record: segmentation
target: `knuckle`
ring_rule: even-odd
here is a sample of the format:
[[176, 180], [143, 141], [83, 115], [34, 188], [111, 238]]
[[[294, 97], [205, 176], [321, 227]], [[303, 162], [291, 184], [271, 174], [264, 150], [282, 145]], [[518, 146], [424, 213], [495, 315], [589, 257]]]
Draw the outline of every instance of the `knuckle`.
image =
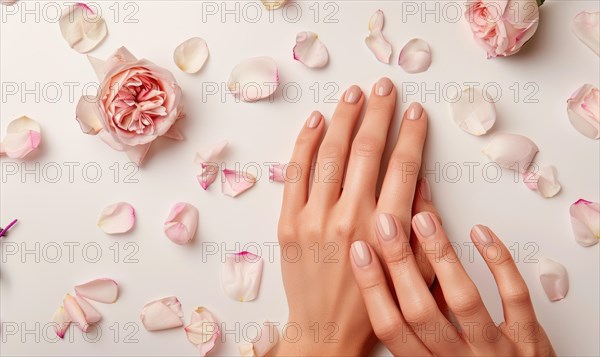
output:
[[388, 169], [398, 172], [417, 173], [420, 171], [421, 157], [416, 155], [409, 155], [398, 153], [393, 153], [390, 158]]
[[453, 296], [448, 298], [448, 306], [452, 311], [452, 312], [458, 316], [465, 317], [469, 317], [475, 315], [479, 310], [481, 304], [478, 293], [476, 289], [469, 289], [461, 292]]
[[408, 310], [404, 312], [406, 320], [411, 324], [416, 326], [423, 325], [431, 321], [433, 321], [436, 315], [436, 308], [434, 305], [422, 303], [417, 303], [419, 304], [414, 304], [413, 308]]
[[359, 137], [354, 140], [353, 146], [353, 153], [358, 156], [369, 157], [377, 156], [382, 154], [384, 149], [384, 145], [380, 140], [372, 138], [366, 137]]
[[388, 266], [398, 268], [405, 266], [408, 260], [413, 254], [412, 250], [408, 242], [403, 242], [389, 249], [383, 251], [385, 261]]
[[522, 305], [529, 304], [531, 300], [530, 299], [530, 295], [529, 290], [525, 287], [517, 287], [501, 294], [502, 299], [506, 305]]
[[297, 231], [294, 225], [287, 222], [281, 221], [280, 220], [278, 227], [278, 234], [279, 240], [284, 241], [289, 241], [294, 240], [297, 235]]
[[336, 143], [324, 143], [319, 150], [319, 158], [326, 160], [333, 160], [335, 161], [344, 159], [346, 155], [346, 150], [344, 150], [343, 146]]
[[401, 332], [401, 321], [396, 317], [390, 317], [373, 325], [374, 332], [378, 339], [385, 343], [385, 342], [394, 341], [398, 337]]
[[352, 237], [355, 233], [357, 229], [357, 224], [356, 226], [355, 220], [349, 219], [341, 219], [336, 222], [333, 226], [334, 232], [333, 232], [336, 236], [341, 237], [346, 237], [344, 238]]
[[315, 223], [311, 223], [313, 224], [308, 224], [304, 226], [304, 235], [310, 238], [316, 238], [322, 236], [323, 232], [323, 228], [321, 224]]

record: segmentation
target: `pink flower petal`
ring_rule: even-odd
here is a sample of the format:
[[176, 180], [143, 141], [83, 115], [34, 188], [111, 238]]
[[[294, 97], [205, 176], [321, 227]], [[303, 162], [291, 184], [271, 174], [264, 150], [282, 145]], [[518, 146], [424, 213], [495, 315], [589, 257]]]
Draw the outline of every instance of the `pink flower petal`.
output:
[[87, 332], [89, 328], [89, 324], [86, 318], [85, 314], [83, 310], [80, 306], [75, 298], [69, 294], [67, 294], [63, 301], [64, 308], [69, 316], [69, 319], [79, 327], [82, 331]]
[[279, 83], [278, 69], [275, 61], [269, 57], [255, 57], [243, 61], [234, 68], [231, 73], [227, 85], [229, 90], [237, 97], [246, 102], [253, 102], [271, 96], [275, 91]]
[[184, 328], [189, 342], [195, 345], [199, 349], [200, 356], [204, 356], [212, 350], [218, 337], [220, 336], [220, 330], [218, 324], [211, 313], [203, 307], [197, 307], [192, 314], [190, 324]]
[[99, 322], [102, 318], [100, 314], [87, 300], [82, 297], [78, 295], [75, 298], [80, 307], [84, 313], [86, 320], [90, 325]]
[[149, 144], [144, 144], [133, 146], [128, 147], [126, 148], [125, 152], [130, 160], [135, 164], [139, 166], [142, 164], [150, 148], [151, 144], [152, 143], [147, 143]]
[[197, 152], [194, 162], [199, 165], [211, 163], [216, 163], [220, 160], [228, 145], [228, 141], [221, 141], [210, 148], [205, 150], [201, 152]]
[[324, 44], [320, 40], [316, 33], [308, 31], [297, 33], [296, 40], [296, 44], [293, 49], [293, 53], [294, 59], [302, 63], [310, 68], [321, 68], [326, 66], [329, 60], [329, 56], [328, 51]]
[[495, 104], [485, 98], [482, 91], [472, 86], [471, 86], [457, 93], [455, 98], [450, 104], [451, 116], [457, 125], [464, 131], [473, 135], [478, 136], [486, 134], [493, 126], [496, 120], [496, 111]]
[[403, 48], [400, 54], [398, 63], [406, 73], [418, 73], [425, 72], [430, 67], [432, 60], [430, 45], [425, 41], [421, 39], [416, 38], [409, 41]]
[[63, 339], [66, 332], [71, 322], [69, 314], [66, 311], [62, 305], [55, 312], [53, 318], [54, 328], [55, 332], [59, 338]]
[[525, 136], [514, 134], [503, 133], [494, 135], [488, 145], [482, 151], [491, 161], [496, 162], [500, 167], [516, 170], [522, 173], [526, 171], [535, 156], [539, 150], [535, 143]]
[[181, 141], [185, 139], [183, 134], [179, 129], [174, 126], [172, 126], [163, 136], [172, 140]]
[[232, 197], [236, 197], [249, 189], [255, 185], [256, 181], [256, 177], [249, 173], [244, 173], [238, 172], [234, 170], [224, 169], [222, 172], [222, 192], [227, 195]]
[[99, 302], [108, 304], [116, 302], [118, 298], [118, 292], [119, 292], [117, 283], [114, 280], [106, 278], [102, 278], [100, 279], [96, 279], [86, 283], [78, 285], [74, 287], [76, 294], [82, 297]]
[[168, 238], [175, 243], [180, 245], [184, 245], [190, 242], [195, 236], [199, 219], [199, 214], [197, 208], [188, 203], [182, 202], [174, 205], [170, 212], [164, 225], [164, 231]]
[[256, 337], [252, 339], [251, 343], [244, 343], [240, 345], [240, 357], [262, 357], [267, 355], [274, 346], [278, 344], [279, 338], [279, 332], [276, 326], [270, 322], [266, 321]]
[[543, 288], [550, 301], [558, 301], [564, 299], [569, 289], [569, 283], [568, 274], [564, 266], [559, 263], [547, 258], [542, 258], [539, 263], [539, 270], [540, 280]]
[[107, 34], [107, 29], [105, 21], [99, 14], [95, 14], [88, 6], [82, 3], [77, 3], [67, 7], [59, 20], [60, 29], [64, 38], [68, 43], [70, 47], [81, 53], [85, 53], [90, 51], [100, 44]]
[[206, 191], [210, 185], [215, 181], [218, 176], [219, 170], [219, 166], [215, 164], [202, 164], [202, 171], [200, 175], [197, 175], [197, 178], [201, 186]]
[[78, 122], [82, 131], [86, 134], [95, 135], [103, 129], [103, 126], [100, 117], [100, 113], [98, 105], [98, 98], [94, 96], [82, 96], [79, 101], [77, 105], [76, 112], [76, 119]]
[[6, 134], [3, 140], [0, 144], [0, 156], [5, 155], [10, 158], [21, 159], [25, 157], [39, 146], [41, 142], [41, 130], [39, 124], [35, 121], [25, 116], [23, 116], [10, 122], [7, 127]]
[[572, 125], [582, 134], [591, 139], [600, 139], [600, 93], [599, 89], [591, 84], [585, 84], [576, 91], [567, 101], [567, 109], [569, 118]]
[[274, 165], [269, 166], [269, 175], [270, 181], [284, 183], [285, 181], [285, 169], [287, 165], [285, 164], [278, 164]]
[[389, 64], [391, 60], [392, 50], [392, 46], [385, 38], [382, 32], [384, 21], [384, 13], [379, 9], [370, 19], [369, 24], [369, 28], [370, 32], [369, 36], [365, 39], [365, 43], [379, 61], [383, 63]]
[[263, 261], [261, 257], [249, 252], [244, 251], [239, 253], [227, 255], [223, 270], [221, 277], [222, 285], [224, 291], [231, 299], [242, 302], [252, 301], [257, 297], [261, 282], [263, 267]]
[[596, 12], [592, 13], [583, 11], [576, 15], [571, 22], [571, 29], [578, 39], [600, 56], [600, 12]]
[[179, 45], [174, 51], [173, 58], [176, 64], [183, 72], [192, 74], [200, 71], [206, 62], [209, 56], [209, 52], [207, 44], [204, 39], [197, 37], [192, 37]]
[[120, 234], [128, 232], [133, 228], [135, 221], [135, 209], [129, 203], [123, 202], [117, 202], [119, 203], [112, 204], [104, 208], [100, 215], [97, 225], [107, 234]]
[[547, 198], [553, 197], [560, 192], [561, 186], [558, 180], [558, 173], [555, 166], [550, 165], [541, 167], [538, 171], [534, 172], [530, 171], [523, 173], [524, 181], [525, 185], [530, 189], [539, 193], [542, 197]]
[[592, 202], [582, 199], [580, 199], [571, 205], [570, 212], [572, 227], [576, 242], [585, 247], [592, 246], [599, 243], [600, 237], [600, 205], [596, 202]]
[[97, 58], [89, 55], [87, 55], [88, 60], [92, 66], [96, 74], [99, 81], [103, 81], [104, 78], [107, 72], [107, 70], [106, 61]]
[[183, 326], [183, 320], [182, 322], [183, 314], [181, 304], [177, 298], [172, 296], [150, 302], [145, 305], [141, 311], [140, 318], [147, 331], [158, 331]]
[[287, 0], [261, 0], [263, 4], [267, 10], [274, 10], [279, 8], [285, 4]]

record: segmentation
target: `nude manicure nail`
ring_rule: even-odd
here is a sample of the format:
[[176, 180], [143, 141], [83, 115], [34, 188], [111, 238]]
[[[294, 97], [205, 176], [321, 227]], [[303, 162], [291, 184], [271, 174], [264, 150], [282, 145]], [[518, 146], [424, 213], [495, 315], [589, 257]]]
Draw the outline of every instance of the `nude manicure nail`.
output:
[[415, 120], [419, 119], [422, 115], [423, 111], [423, 108], [421, 104], [416, 102], [412, 102], [409, 106], [407, 110], [408, 113], [407, 118], [410, 120]]
[[430, 216], [430, 214], [425, 212], [421, 212], [415, 216], [416, 224], [418, 230], [421, 235], [426, 238], [431, 236], [435, 234], [436, 230], [435, 224]]
[[475, 235], [480, 244], [486, 245], [492, 242], [493, 240], [489, 231], [487, 227], [480, 225], [476, 225], [472, 227], [475, 234]]
[[361, 96], [362, 93], [360, 88], [355, 85], [353, 85], [347, 89], [344, 96], [344, 101], [347, 103], [352, 104], [356, 104], [359, 100]]
[[426, 177], [423, 177], [420, 181], [419, 187], [419, 191], [421, 196], [426, 202], [430, 202], [432, 200], [430, 186], [428, 181]]
[[383, 77], [377, 81], [376, 86], [375, 94], [378, 96], [387, 96], [392, 92], [393, 84], [389, 78]]
[[314, 111], [309, 117], [306, 122], [306, 127], [311, 129], [317, 127], [319, 124], [321, 120], [322, 116], [320, 112], [316, 111]]
[[371, 254], [369, 248], [365, 242], [361, 241], [355, 241], [351, 246], [351, 254], [355, 263], [360, 267], [364, 267], [370, 264], [372, 259], [371, 258]]
[[376, 225], [379, 233], [382, 239], [386, 241], [389, 241], [393, 239], [397, 236], [397, 229], [395, 221], [393, 217], [389, 214], [384, 213], [380, 213], [378, 216]]

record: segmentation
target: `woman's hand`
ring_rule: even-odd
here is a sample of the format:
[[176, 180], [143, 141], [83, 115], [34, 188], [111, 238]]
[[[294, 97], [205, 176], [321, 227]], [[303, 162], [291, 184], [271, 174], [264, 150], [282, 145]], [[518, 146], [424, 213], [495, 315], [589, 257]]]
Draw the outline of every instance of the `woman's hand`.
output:
[[[353, 86], [346, 91], [339, 103], [324, 138], [325, 120], [319, 112], [312, 113], [298, 136], [292, 158], [287, 167], [283, 203], [278, 230], [281, 252], [283, 278], [289, 307], [288, 330], [277, 348], [273, 351], [273, 355], [360, 355], [365, 356], [376, 342], [360, 292], [352, 276], [348, 251], [355, 240], [370, 237], [379, 212], [390, 212], [400, 219], [402, 235], [410, 236], [411, 211], [427, 127], [427, 115], [419, 103], [413, 103], [407, 108], [402, 121], [399, 136], [388, 165], [379, 199], [376, 194], [382, 156], [395, 110], [397, 93], [393, 84], [388, 78], [382, 78], [373, 87], [362, 123], [358, 124], [365, 98], [359, 87]], [[426, 263], [422, 269], [428, 281], [434, 281], [432, 272]], [[377, 247], [377, 241], [373, 237], [372, 244]], [[312, 171], [315, 154], [316, 162]]]
[[398, 221], [394, 213], [380, 213], [377, 220], [376, 236], [382, 251], [383, 258], [392, 280], [391, 289], [375, 252], [369, 243], [361, 241], [354, 242], [351, 249], [352, 267], [366, 305], [375, 333], [395, 356], [556, 356], [551, 343], [536, 318], [527, 287], [516, 266], [509, 251], [489, 228], [479, 225], [473, 227], [469, 235], [494, 276], [502, 300], [505, 322], [497, 326], [486, 309], [475, 285], [463, 268], [436, 215], [426, 212], [416, 214], [412, 221], [415, 232], [436, 274], [442, 293], [435, 299], [420, 274], [405, 234], [398, 226]]

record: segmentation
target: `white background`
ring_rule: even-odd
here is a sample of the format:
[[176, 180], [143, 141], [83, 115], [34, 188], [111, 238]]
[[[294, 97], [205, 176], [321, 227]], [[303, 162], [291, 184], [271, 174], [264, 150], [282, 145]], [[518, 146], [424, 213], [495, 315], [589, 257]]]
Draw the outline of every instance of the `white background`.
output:
[[[216, 2], [218, 14], [209, 16], [199, 1], [149, 1], [100, 4], [110, 35], [91, 55], [104, 59], [123, 44], [133, 52], [173, 71], [183, 90], [188, 117], [181, 125], [187, 139], [183, 142], [161, 141], [154, 145], [144, 166], [134, 176], [138, 183], [124, 183], [126, 156], [109, 148], [97, 138], [82, 134], [75, 119], [75, 105], [85, 84], [97, 81], [86, 57], [71, 50], [62, 38], [56, 20], [56, 3], [47, 2], [23, 20], [24, 9], [35, 9], [35, 2], [21, 2], [14, 15], [1, 7], [1, 82], [17, 82], [20, 91], [13, 96], [3, 92], [1, 119], [2, 133], [10, 120], [26, 114], [41, 123], [44, 138], [39, 152], [27, 160], [25, 169], [54, 162], [62, 169], [62, 177], [54, 184], [55, 171], [41, 172], [38, 184], [34, 174], [7, 176], [1, 186], [1, 224], [18, 217], [20, 221], [3, 242], [1, 286], [2, 355], [197, 355], [182, 329], [148, 334], [139, 323], [139, 310], [149, 300], [174, 295], [182, 301], [187, 322], [194, 306], [207, 306], [231, 331], [227, 342], [214, 349], [213, 355], [237, 355], [237, 341], [245, 324], [266, 320], [285, 322], [287, 310], [278, 261], [262, 242], [277, 242], [276, 227], [283, 186], [269, 182], [264, 166], [261, 180], [252, 190], [235, 199], [222, 195], [218, 182], [205, 193], [194, 178], [199, 170], [193, 163], [195, 151], [225, 138], [231, 142], [227, 163], [288, 161], [296, 134], [311, 111], [318, 108], [329, 118], [336, 105], [324, 102], [327, 82], [338, 86], [334, 99], [354, 82], [367, 91], [380, 76], [387, 75], [400, 87], [404, 82], [419, 86], [418, 94], [402, 97], [397, 116], [405, 109], [407, 101], [422, 100], [431, 120], [425, 166], [432, 170], [440, 162], [439, 180], [430, 172], [434, 200], [440, 210], [449, 236], [463, 248], [461, 257], [496, 321], [502, 321], [501, 307], [493, 279], [479, 256], [470, 256], [466, 244], [470, 227], [478, 222], [491, 226], [516, 253], [520, 268], [530, 288], [537, 312], [559, 355], [599, 355], [599, 247], [583, 248], [573, 240], [568, 209], [579, 197], [599, 202], [599, 142], [582, 137], [568, 122], [565, 100], [583, 83], [599, 84], [599, 58], [576, 39], [569, 29], [570, 19], [581, 10], [598, 11], [597, 1], [548, 1], [541, 9], [541, 21], [536, 36], [520, 54], [509, 58], [489, 60], [473, 40], [464, 18], [456, 19], [457, 3], [441, 3], [423, 22], [424, 8], [435, 9], [435, 2], [415, 2], [419, 13], [411, 16], [401, 1], [361, 1], [311, 2], [296, 2], [286, 17], [277, 10], [271, 20], [265, 10], [257, 23], [253, 23], [259, 3], [243, 2], [222, 22], [223, 8], [235, 9], [235, 4]], [[447, 102], [431, 93], [422, 98], [426, 88], [439, 95], [451, 83], [491, 83], [503, 91], [497, 105], [498, 121], [492, 132], [516, 132], [530, 137], [541, 149], [535, 161], [557, 166], [564, 189], [556, 198], [546, 200], [529, 191], [506, 170], [498, 183], [487, 182], [480, 168], [488, 161], [479, 151], [491, 136], [474, 137], [459, 130], [449, 118]], [[69, 330], [72, 341], [53, 341], [52, 330], [44, 330], [65, 294], [76, 285], [101, 276], [116, 279], [122, 289], [116, 305], [95, 304], [105, 319], [97, 326], [103, 335], [94, 343], [87, 342], [78, 330]], [[265, 55], [273, 57], [278, 62], [282, 84], [296, 82], [303, 92], [298, 102], [292, 104], [293, 86], [286, 98], [278, 91], [273, 102], [239, 103], [223, 92], [203, 99], [203, 83], [224, 83], [234, 65], [244, 58]], [[257, 242], [266, 261], [260, 297], [250, 304], [231, 301], [221, 291], [219, 281], [222, 254], [239, 249], [249, 242]], [[380, 7], [386, 14], [385, 36], [394, 44], [394, 64], [401, 46], [415, 36], [429, 41], [435, 59], [428, 73], [407, 75], [398, 66], [378, 63], [364, 44], [369, 16]], [[162, 225], [173, 203], [188, 201], [198, 207], [201, 217], [196, 243], [188, 246], [176, 246], [163, 235]], [[535, 259], [547, 256], [563, 263], [569, 271], [570, 289], [567, 299], [551, 304], [540, 287]], [[134, 231], [122, 237], [105, 236], [95, 225], [99, 213], [106, 204], [126, 200], [135, 206], [138, 216]], [[328, 47], [332, 60], [324, 70], [309, 70], [291, 58], [296, 32], [314, 30]], [[205, 68], [196, 76], [179, 72], [172, 59], [173, 48], [193, 35], [207, 40], [211, 56]], [[97, 163], [103, 171], [98, 183], [87, 183], [81, 169], [86, 163]], [[540, 90], [531, 97], [539, 103], [526, 103], [529, 81]], [[480, 163], [470, 183], [466, 162]], [[136, 263], [125, 263], [125, 256], [137, 246]], [[216, 244], [219, 254], [203, 258], [203, 251]], [[67, 162], [79, 163], [70, 184]], [[326, 23], [323, 18], [337, 8], [336, 23]], [[121, 167], [117, 184], [110, 168], [115, 162]], [[37, 82], [40, 90], [21, 99], [24, 89], [35, 88]], [[452, 162], [463, 170], [457, 182], [452, 182], [456, 174]], [[70, 263], [67, 242], [76, 242]], [[33, 253], [20, 257], [25, 248], [39, 253], [39, 263]], [[297, 7], [303, 10], [298, 22], [292, 22]], [[70, 98], [67, 82], [78, 84]], [[7, 335], [7, 324], [18, 329], [15, 335]], [[4, 171], [15, 161], [2, 158]], [[94, 264], [95, 248], [100, 247], [101, 258]], [[514, 82], [521, 88], [515, 104]], [[315, 101], [314, 82], [321, 89]], [[8, 249], [20, 249], [16, 255], [8, 255]], [[60, 246], [58, 262], [51, 262]], [[315, 23], [315, 8], [321, 9]], [[24, 333], [37, 327], [39, 333]], [[128, 334], [134, 343], [124, 343]], [[55, 83], [61, 90], [58, 101]], [[115, 264], [115, 247], [120, 254]]]

